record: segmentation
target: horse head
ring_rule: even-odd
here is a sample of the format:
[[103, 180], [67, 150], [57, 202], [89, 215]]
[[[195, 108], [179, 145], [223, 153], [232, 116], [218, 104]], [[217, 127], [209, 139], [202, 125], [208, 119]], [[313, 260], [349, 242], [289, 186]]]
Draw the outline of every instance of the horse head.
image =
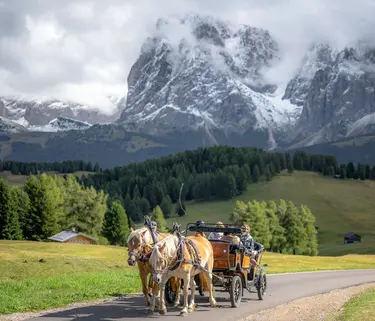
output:
[[150, 263], [152, 267], [152, 273], [154, 282], [158, 284], [160, 283], [162, 278], [163, 274], [167, 273], [169, 268], [169, 262], [174, 262], [175, 256], [177, 255], [178, 243], [178, 239], [176, 235], [170, 234], [155, 245], [151, 253], [150, 259]]
[[128, 265], [130, 266], [134, 266], [138, 258], [139, 259], [144, 253], [145, 249], [151, 245], [153, 241], [151, 235], [147, 227], [142, 227], [130, 233], [128, 239], [127, 238], [128, 254]]

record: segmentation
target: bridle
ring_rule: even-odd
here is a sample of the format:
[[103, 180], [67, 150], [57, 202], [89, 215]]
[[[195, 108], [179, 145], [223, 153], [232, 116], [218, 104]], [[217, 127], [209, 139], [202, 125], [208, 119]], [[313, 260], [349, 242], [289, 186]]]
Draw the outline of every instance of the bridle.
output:
[[157, 232], [155, 233], [147, 226], [147, 227], [151, 234], [153, 241], [153, 243], [149, 244], [147, 244], [144, 234], [141, 235], [141, 239], [140, 240], [141, 244], [139, 247], [141, 248], [140, 251], [133, 251], [135, 250], [130, 251], [128, 247], [128, 259], [127, 261], [130, 266], [134, 266], [136, 261], [142, 262], [144, 263], [149, 260], [148, 259], [152, 249], [153, 245], [158, 241], [155, 234], [158, 234]]

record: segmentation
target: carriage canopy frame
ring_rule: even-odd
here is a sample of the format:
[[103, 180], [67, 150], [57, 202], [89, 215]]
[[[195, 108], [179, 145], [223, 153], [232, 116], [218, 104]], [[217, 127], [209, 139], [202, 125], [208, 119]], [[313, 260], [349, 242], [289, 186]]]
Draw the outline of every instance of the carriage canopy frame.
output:
[[240, 225], [232, 224], [224, 224], [225, 227], [219, 227], [215, 226], [218, 224], [214, 223], [204, 223], [204, 225], [197, 226], [196, 223], [188, 223], [186, 228], [185, 233], [190, 232], [201, 232], [212, 233], [210, 232], [226, 233], [241, 234], [242, 232], [242, 228]]

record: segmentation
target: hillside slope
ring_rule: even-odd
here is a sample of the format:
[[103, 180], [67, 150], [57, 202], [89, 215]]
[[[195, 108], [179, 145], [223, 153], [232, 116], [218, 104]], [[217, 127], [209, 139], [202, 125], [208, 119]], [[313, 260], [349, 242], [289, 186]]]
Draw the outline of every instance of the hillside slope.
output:
[[[258, 200], [276, 200], [280, 199], [289, 200], [297, 205], [304, 204], [308, 206], [316, 217], [319, 230], [320, 254], [328, 254], [332, 255], [350, 253], [375, 253], [375, 216], [374, 212], [375, 182], [371, 181], [338, 180], [320, 176], [316, 173], [304, 172], [296, 172], [291, 175], [285, 174], [274, 178], [273, 182], [249, 185], [248, 191], [238, 198], [245, 201]], [[218, 220], [229, 222], [229, 213], [234, 209], [236, 199], [228, 201], [212, 202], [198, 202], [187, 205], [187, 216], [180, 218], [174, 217], [168, 220], [169, 223], [176, 221], [184, 225], [188, 222], [194, 222], [199, 219], [209, 222], [214, 222]], [[356, 245], [343, 245], [343, 235], [347, 232], [356, 232], [362, 236], [363, 243]]]

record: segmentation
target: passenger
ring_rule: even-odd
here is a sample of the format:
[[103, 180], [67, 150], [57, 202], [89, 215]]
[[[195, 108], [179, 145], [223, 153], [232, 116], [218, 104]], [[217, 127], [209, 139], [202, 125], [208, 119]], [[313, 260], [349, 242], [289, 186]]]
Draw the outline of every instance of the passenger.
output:
[[246, 250], [246, 252], [250, 253], [254, 255], [256, 262], [258, 259], [259, 250], [264, 248], [262, 244], [255, 242], [253, 238], [250, 234], [250, 226], [247, 224], [243, 224], [241, 228], [242, 230], [241, 241], [244, 246]]
[[[222, 232], [211, 232], [209, 235], [208, 239], [211, 240], [220, 240], [222, 238], [223, 234]], [[223, 228], [225, 227], [223, 223], [220, 221], [219, 221], [216, 223], [216, 227]]]
[[247, 224], [243, 224], [241, 228], [242, 233], [240, 238], [242, 243], [247, 251], [251, 253], [254, 249], [254, 241], [251, 235], [250, 234], [250, 226]]
[[[199, 226], [205, 226], [205, 224], [202, 220], [198, 220], [196, 223], [197, 228]], [[206, 238], [206, 234], [205, 236], [204, 232], [196, 232], [195, 236], [201, 236], [205, 238]]]

